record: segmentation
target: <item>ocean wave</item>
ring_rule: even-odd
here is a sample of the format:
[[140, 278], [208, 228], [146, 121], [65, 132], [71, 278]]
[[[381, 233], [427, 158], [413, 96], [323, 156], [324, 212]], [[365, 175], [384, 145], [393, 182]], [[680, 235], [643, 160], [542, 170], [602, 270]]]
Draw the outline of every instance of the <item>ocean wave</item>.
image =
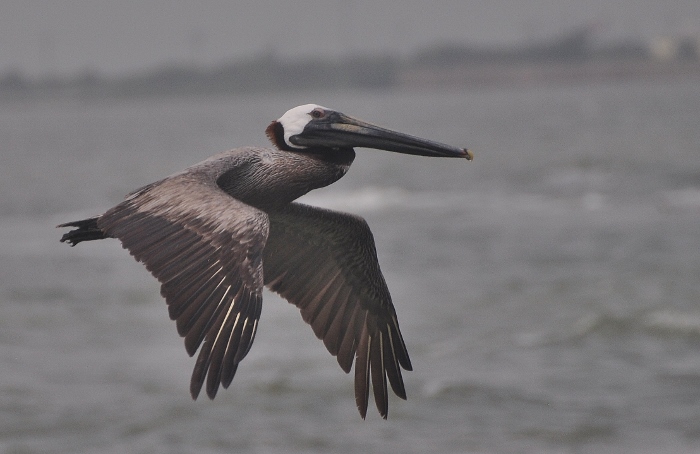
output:
[[422, 395], [431, 399], [440, 399], [452, 402], [459, 400], [469, 401], [473, 404], [477, 402], [487, 402], [491, 405], [497, 405], [505, 403], [509, 405], [516, 403], [545, 408], [551, 405], [553, 396], [540, 394], [521, 387], [521, 383], [516, 384], [505, 381], [499, 383], [493, 381], [491, 377], [480, 379], [476, 378], [472, 379], [453, 380], [447, 379], [436, 379], [425, 382], [419, 391]]
[[662, 309], [625, 316], [621, 316], [608, 313], [591, 314], [580, 318], [573, 325], [570, 336], [578, 338], [593, 334], [606, 332], [620, 334], [624, 333], [639, 332], [663, 336], [696, 338], [700, 336], [700, 313], [695, 313], [666, 309]]
[[664, 194], [664, 201], [666, 205], [676, 208], [700, 208], [700, 188], [691, 187], [679, 190], [666, 191]]
[[642, 318], [642, 324], [646, 329], [660, 334], [700, 337], [700, 313], [687, 313], [678, 311], [666, 310], [659, 310], [648, 314]]
[[321, 191], [308, 194], [298, 200], [301, 202], [325, 208], [352, 211], [377, 211], [389, 209], [409, 209], [414, 210], [456, 208], [464, 209], [487, 210], [497, 213], [528, 212], [556, 212], [578, 210], [582, 207], [589, 209], [599, 209], [606, 203], [600, 194], [586, 194], [572, 200], [535, 193], [514, 193], [501, 191], [487, 192], [457, 191], [415, 191], [397, 187], [384, 187], [370, 186], [346, 191]]
[[406, 209], [415, 209], [438, 208], [463, 204], [470, 196], [461, 192], [413, 191], [397, 187], [382, 187], [370, 186], [348, 191], [333, 191], [314, 193], [309, 194], [299, 199], [300, 202], [331, 209], [375, 211], [391, 208]]

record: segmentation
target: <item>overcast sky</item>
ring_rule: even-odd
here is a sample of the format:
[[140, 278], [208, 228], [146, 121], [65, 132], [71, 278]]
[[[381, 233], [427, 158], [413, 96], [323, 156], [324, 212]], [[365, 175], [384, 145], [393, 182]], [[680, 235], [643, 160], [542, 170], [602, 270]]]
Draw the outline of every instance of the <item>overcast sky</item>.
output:
[[484, 44], [510, 44], [552, 36], [577, 26], [594, 21], [602, 25], [601, 38], [607, 40], [627, 38], [650, 39], [657, 35], [700, 32], [700, 0], [333, 0], [196, 0], [2, 0], [0, 10], [0, 74], [16, 69], [35, 76], [56, 73], [71, 75], [89, 69], [112, 75], [148, 69], [170, 63], [192, 62], [202, 65], [210, 65], [264, 51], [290, 57], [314, 55], [340, 56], [358, 52], [389, 52], [403, 55], [437, 42]]

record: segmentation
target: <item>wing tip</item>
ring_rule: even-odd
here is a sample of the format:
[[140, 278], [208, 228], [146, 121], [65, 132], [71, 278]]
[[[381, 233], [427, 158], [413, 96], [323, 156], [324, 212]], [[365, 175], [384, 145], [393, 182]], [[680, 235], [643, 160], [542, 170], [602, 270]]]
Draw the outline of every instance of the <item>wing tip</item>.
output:
[[196, 401], [198, 399], [201, 389], [203, 383], [199, 381], [195, 381], [194, 376], [191, 380], [190, 385], [190, 394], [192, 398], [192, 400]]

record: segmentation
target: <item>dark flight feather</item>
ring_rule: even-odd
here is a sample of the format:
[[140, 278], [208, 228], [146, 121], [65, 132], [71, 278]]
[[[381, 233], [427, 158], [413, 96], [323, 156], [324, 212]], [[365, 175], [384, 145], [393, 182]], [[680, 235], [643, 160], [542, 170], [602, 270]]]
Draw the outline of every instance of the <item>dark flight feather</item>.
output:
[[297, 203], [291, 203], [278, 210], [269, 212], [270, 228], [267, 244], [263, 254], [266, 286], [300, 308], [304, 320], [310, 324], [316, 336], [323, 340], [329, 352], [336, 357], [342, 369], [349, 373], [356, 352], [356, 399], [361, 414], [365, 417], [371, 377], [377, 409], [386, 418], [388, 410], [387, 375], [396, 394], [405, 400], [406, 396], [399, 366], [411, 371], [409, 356], [399, 330], [395, 312], [388, 289], [380, 271], [372, 234], [365, 221], [356, 216], [313, 207]]
[[262, 300], [262, 252], [268, 232], [268, 219], [264, 213], [227, 195], [216, 185], [185, 175], [178, 175], [164, 180], [134, 194], [99, 218], [96, 223], [106, 236], [120, 239], [123, 246], [161, 282], [161, 290], [181, 336], [185, 337], [186, 351], [191, 355], [200, 350], [191, 381], [191, 394], [196, 398], [207, 376], [206, 392], [213, 399], [220, 384], [229, 386], [238, 364], [248, 352], [255, 336]]

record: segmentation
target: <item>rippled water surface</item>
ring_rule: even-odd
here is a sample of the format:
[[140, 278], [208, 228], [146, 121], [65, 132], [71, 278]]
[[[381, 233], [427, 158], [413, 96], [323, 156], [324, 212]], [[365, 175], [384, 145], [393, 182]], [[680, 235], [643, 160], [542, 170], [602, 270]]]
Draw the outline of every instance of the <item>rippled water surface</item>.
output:
[[[4, 452], [262, 452], [363, 452], [606, 453], [698, 452], [700, 446], [700, 93], [695, 82], [471, 90], [467, 91], [306, 93], [287, 95], [95, 101], [29, 100], [0, 103], [0, 450]], [[195, 359], [188, 358], [160, 297], [157, 282], [113, 240], [70, 248], [60, 242], [56, 224], [105, 211], [130, 191], [223, 150], [241, 145], [265, 144], [264, 127], [290, 107], [307, 102], [316, 102], [386, 126], [474, 149], [476, 159], [471, 163], [361, 150], [349, 174], [337, 184], [304, 197], [306, 202], [363, 215], [374, 231], [381, 265], [392, 293], [415, 371], [404, 374], [409, 400], [391, 399], [388, 422], [371, 409], [365, 422], [359, 418], [354, 404], [352, 376], [345, 375], [292, 306], [267, 292], [257, 339], [230, 388], [213, 400], [190, 401], [187, 382]]]

